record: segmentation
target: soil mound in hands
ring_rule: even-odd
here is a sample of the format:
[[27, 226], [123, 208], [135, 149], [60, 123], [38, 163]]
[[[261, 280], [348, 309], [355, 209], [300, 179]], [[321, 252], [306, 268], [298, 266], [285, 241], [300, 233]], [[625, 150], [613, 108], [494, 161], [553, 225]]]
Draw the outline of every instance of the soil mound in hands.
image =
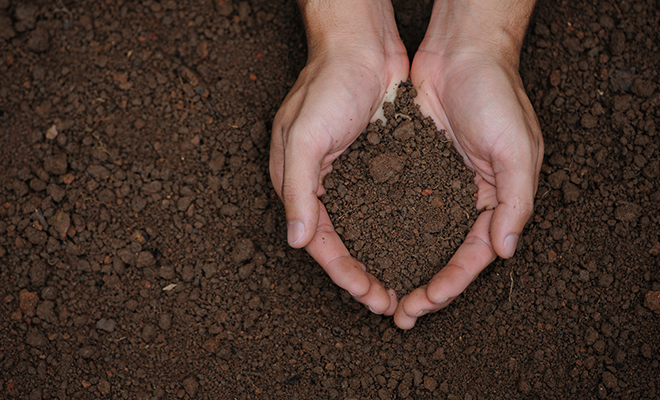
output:
[[473, 183], [473, 173], [466, 168], [461, 158], [446, 138], [443, 131], [438, 131], [432, 119], [423, 117], [414, 102], [416, 90], [404, 82], [399, 87], [395, 103], [385, 103], [386, 126], [378, 122], [369, 124], [366, 134], [361, 135], [346, 153], [335, 162], [333, 172], [324, 180], [327, 192], [323, 199], [337, 231], [353, 256], [362, 262], [386, 287], [395, 289], [400, 296], [425, 283], [446, 264], [464, 239], [476, 218], [476, 187]]

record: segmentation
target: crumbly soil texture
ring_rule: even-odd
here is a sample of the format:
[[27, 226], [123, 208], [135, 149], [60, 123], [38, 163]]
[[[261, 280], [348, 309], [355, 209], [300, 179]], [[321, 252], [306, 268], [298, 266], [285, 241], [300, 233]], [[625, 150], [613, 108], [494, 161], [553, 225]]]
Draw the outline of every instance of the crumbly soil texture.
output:
[[[514, 258], [494, 261], [447, 309], [419, 319], [412, 331], [397, 330], [390, 317], [374, 315], [333, 284], [306, 252], [287, 247], [284, 211], [270, 183], [268, 171], [269, 135], [274, 115], [306, 61], [305, 35], [295, 2], [282, 0], [0, 1], [0, 399], [10, 399], [657, 399], [660, 391], [660, 149], [660, 30], [660, 7], [656, 1], [540, 1], [521, 54], [521, 76], [544, 133], [545, 153], [533, 216], [524, 230]], [[325, 203], [352, 252], [384, 280], [404, 293], [442, 267], [465, 233], [475, 212], [471, 179], [440, 134], [409, 106], [385, 126], [373, 127], [337, 162]], [[433, 2], [394, 1], [397, 23], [411, 54], [422, 37]], [[414, 138], [396, 138], [405, 125], [414, 130]]]
[[360, 136], [347, 152], [335, 162], [333, 172], [324, 180], [328, 194], [323, 199], [332, 221], [353, 256], [362, 262], [386, 287], [395, 289], [399, 297], [428, 281], [447, 262], [464, 239], [476, 217], [475, 203], [476, 187], [473, 183], [473, 174], [465, 168], [461, 158], [444, 135], [444, 131], [438, 131], [431, 117], [423, 118], [414, 102], [416, 91], [409, 83], [401, 83], [395, 102], [383, 105], [387, 122], [384, 127], [381, 121], [370, 123], [364, 135]]

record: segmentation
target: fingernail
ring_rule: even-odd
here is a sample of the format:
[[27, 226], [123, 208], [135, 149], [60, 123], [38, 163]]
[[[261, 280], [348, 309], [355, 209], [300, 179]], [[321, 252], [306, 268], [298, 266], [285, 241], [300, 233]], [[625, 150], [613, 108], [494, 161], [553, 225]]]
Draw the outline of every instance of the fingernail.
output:
[[303, 239], [305, 232], [305, 228], [303, 223], [299, 221], [296, 221], [288, 223], [288, 241], [291, 246], [295, 246], [297, 244]]
[[504, 250], [506, 254], [506, 258], [512, 257], [514, 255], [516, 248], [518, 240], [518, 236], [513, 234], [511, 234], [505, 238], [504, 245]]
[[370, 305], [365, 306], [370, 310], [368, 311], [370, 311], [375, 314], [378, 315], [383, 314], [381, 313], [377, 313], [372, 309]]

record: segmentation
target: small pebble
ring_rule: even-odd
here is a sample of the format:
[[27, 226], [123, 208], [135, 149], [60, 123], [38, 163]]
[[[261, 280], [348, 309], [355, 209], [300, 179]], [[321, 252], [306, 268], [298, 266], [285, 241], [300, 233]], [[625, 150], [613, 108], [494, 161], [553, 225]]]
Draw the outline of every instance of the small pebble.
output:
[[20, 309], [28, 315], [32, 315], [39, 300], [39, 298], [36, 292], [30, 292], [26, 289], [23, 289], [19, 294], [19, 301]]
[[96, 322], [96, 328], [107, 332], [114, 332], [116, 325], [117, 324], [115, 320], [103, 318]]
[[254, 245], [252, 241], [248, 239], [239, 239], [236, 243], [232, 252], [231, 255], [232, 260], [236, 263], [240, 263], [247, 260], [251, 258], [255, 251]]
[[198, 389], [199, 385], [199, 384], [193, 377], [189, 377], [183, 380], [183, 387], [190, 397], [194, 398]]
[[644, 301], [644, 306], [655, 313], [660, 315], [660, 291], [648, 291], [645, 296]]
[[32, 328], [28, 330], [25, 339], [26, 343], [33, 347], [42, 347], [44, 346], [49, 342], [45, 335], [40, 332], [35, 329], [37, 328]]

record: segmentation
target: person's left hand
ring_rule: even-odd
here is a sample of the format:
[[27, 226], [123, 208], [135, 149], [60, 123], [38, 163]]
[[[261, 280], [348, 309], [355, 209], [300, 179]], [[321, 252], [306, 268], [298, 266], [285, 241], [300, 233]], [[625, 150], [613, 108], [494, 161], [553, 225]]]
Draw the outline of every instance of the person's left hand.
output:
[[409, 63], [405, 49], [398, 35], [390, 0], [385, 0], [356, 3], [348, 0], [322, 1], [306, 2], [300, 1], [308, 38], [309, 57], [295, 84], [283, 102], [273, 123], [270, 157], [270, 173], [274, 188], [283, 201], [287, 222], [288, 243], [295, 248], [304, 247], [326, 272], [333, 282], [351, 294], [355, 300], [363, 304], [374, 313], [392, 315], [396, 309], [397, 299], [393, 290], [388, 290], [371, 274], [366, 271], [366, 267], [351, 255], [334, 229], [325, 207], [318, 197], [324, 194], [323, 180], [332, 169], [332, 162], [343, 153], [366, 127], [370, 120], [377, 118], [384, 98], [394, 97], [399, 83], [407, 78]]
[[478, 193], [477, 208], [486, 210], [481, 213], [464, 241], [446, 266], [433, 277], [428, 284], [418, 288], [400, 300], [394, 316], [395, 323], [402, 329], [412, 329], [418, 317], [442, 309], [466, 289], [479, 273], [497, 257], [508, 258], [514, 255], [519, 236], [533, 211], [533, 203], [543, 156], [543, 145], [540, 127], [517, 70], [517, 59], [500, 58], [501, 53], [482, 52], [473, 48], [443, 53], [431, 51], [439, 46], [423, 43], [415, 57], [411, 71], [411, 78], [418, 92], [417, 101], [423, 114], [432, 117], [439, 129], [444, 129], [469, 168], [474, 172]]

